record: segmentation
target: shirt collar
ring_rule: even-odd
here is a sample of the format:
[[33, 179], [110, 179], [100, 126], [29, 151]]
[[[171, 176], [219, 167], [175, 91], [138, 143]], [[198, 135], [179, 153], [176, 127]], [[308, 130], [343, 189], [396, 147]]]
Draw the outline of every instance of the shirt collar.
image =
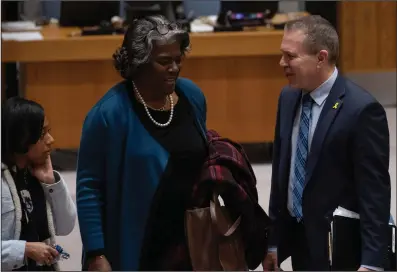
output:
[[338, 70], [335, 66], [335, 68], [331, 76], [323, 83], [317, 88], [310, 93], [310, 95], [317, 105], [320, 106], [322, 105], [328, 96], [335, 82], [338, 75]]

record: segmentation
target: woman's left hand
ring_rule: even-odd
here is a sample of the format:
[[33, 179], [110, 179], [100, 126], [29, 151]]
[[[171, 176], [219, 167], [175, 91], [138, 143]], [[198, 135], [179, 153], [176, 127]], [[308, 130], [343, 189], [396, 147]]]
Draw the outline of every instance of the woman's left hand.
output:
[[55, 181], [55, 179], [52, 164], [50, 156], [48, 156], [48, 157], [43, 165], [40, 165], [32, 166], [30, 172], [31, 170], [31, 174], [37, 178], [40, 181], [47, 184], [53, 184]]

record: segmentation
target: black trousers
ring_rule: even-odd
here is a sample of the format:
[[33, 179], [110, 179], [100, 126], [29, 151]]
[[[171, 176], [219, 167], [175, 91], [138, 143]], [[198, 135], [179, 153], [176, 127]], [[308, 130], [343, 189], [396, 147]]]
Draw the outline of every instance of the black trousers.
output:
[[290, 237], [290, 244], [292, 268], [295, 271], [310, 271], [310, 254], [305, 231], [304, 221], [298, 222], [296, 218], [290, 217], [291, 230]]
[[[327, 260], [321, 260], [313, 256], [320, 256], [323, 254], [318, 254], [319, 252], [314, 251], [322, 251], [328, 249], [318, 248], [309, 248], [308, 240], [309, 240], [306, 234], [305, 221], [304, 219], [299, 222], [293, 217], [288, 217], [289, 225], [289, 237], [288, 246], [289, 252], [291, 256], [292, 268], [295, 271], [329, 271], [330, 267]], [[314, 239], [311, 236], [310, 239]]]
[[[313, 237], [307, 237], [306, 232], [305, 220], [304, 219], [299, 222], [294, 217], [288, 216], [285, 222], [287, 228], [286, 231], [286, 236], [283, 243], [286, 249], [285, 254], [289, 254], [285, 256], [291, 256], [291, 260], [292, 266], [293, 271], [330, 271], [330, 267], [328, 259], [328, 247], [322, 248], [325, 241], [315, 241], [315, 248], [310, 248], [308, 241], [313, 242]], [[324, 239], [324, 237], [316, 237], [316, 239]], [[326, 257], [323, 255], [326, 254]]]

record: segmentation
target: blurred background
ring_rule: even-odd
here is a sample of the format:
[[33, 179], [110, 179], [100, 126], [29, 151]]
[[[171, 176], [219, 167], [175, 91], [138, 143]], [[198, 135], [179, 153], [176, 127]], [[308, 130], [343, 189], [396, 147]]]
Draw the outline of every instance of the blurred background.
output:
[[[75, 178], [76, 154], [79, 144], [83, 120], [89, 110], [109, 88], [122, 79], [113, 69], [111, 55], [121, 44], [125, 27], [135, 18], [152, 14], [160, 14], [177, 21], [191, 33], [192, 50], [185, 61], [181, 76], [190, 78], [202, 89], [207, 99], [208, 115], [208, 127], [216, 130], [221, 134], [242, 144], [246, 150], [256, 173], [261, 204], [267, 212], [270, 187], [272, 147], [278, 96], [282, 88], [287, 82], [278, 63], [281, 56], [279, 48], [284, 24], [289, 20], [309, 14], [318, 14], [329, 20], [339, 32], [341, 56], [337, 67], [342, 74], [368, 90], [385, 106], [390, 124], [391, 141], [392, 215], [396, 216], [396, 1], [248, 1], [193, 0], [177, 1], [30, 1], [1, 1], [2, 41], [1, 92], [3, 100], [16, 95], [35, 100], [42, 104], [51, 123], [57, 149], [53, 156], [54, 165], [64, 174], [71, 192], [75, 198]], [[81, 242], [77, 224], [71, 236], [59, 238], [60, 244], [72, 254], [71, 259], [61, 263], [64, 270], [80, 270]], [[282, 267], [286, 270], [290, 270], [290, 264], [287, 260]]]

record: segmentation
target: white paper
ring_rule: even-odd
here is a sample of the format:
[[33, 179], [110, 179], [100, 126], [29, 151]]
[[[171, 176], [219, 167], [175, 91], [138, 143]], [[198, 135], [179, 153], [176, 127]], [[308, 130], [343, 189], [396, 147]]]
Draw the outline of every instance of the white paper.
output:
[[190, 29], [192, 33], [197, 33], [208, 32], [212, 32], [214, 31], [214, 27], [210, 26], [211, 25], [197, 24], [191, 24]]
[[2, 31], [16, 32], [17, 31], [34, 31], [41, 30], [41, 28], [40, 26], [36, 26], [35, 22], [31, 21], [16, 21], [12, 22], [2, 22]]
[[2, 40], [5, 41], [32, 41], [43, 40], [43, 37], [41, 33], [39, 32], [3, 32], [2, 35]]
[[339, 206], [334, 212], [333, 215], [335, 216], [348, 217], [346, 218], [360, 219], [360, 217], [358, 213], [351, 211]]
[[[356, 219], [360, 219], [360, 215], [358, 213], [351, 211], [339, 206], [335, 211], [334, 210], [333, 216], [338, 216], [350, 218]], [[395, 225], [393, 217], [390, 214], [389, 225]]]
[[211, 22], [210, 20], [205, 17], [201, 17], [194, 20], [190, 23], [190, 29], [192, 33], [209, 32], [213, 32], [215, 28], [206, 21]]

